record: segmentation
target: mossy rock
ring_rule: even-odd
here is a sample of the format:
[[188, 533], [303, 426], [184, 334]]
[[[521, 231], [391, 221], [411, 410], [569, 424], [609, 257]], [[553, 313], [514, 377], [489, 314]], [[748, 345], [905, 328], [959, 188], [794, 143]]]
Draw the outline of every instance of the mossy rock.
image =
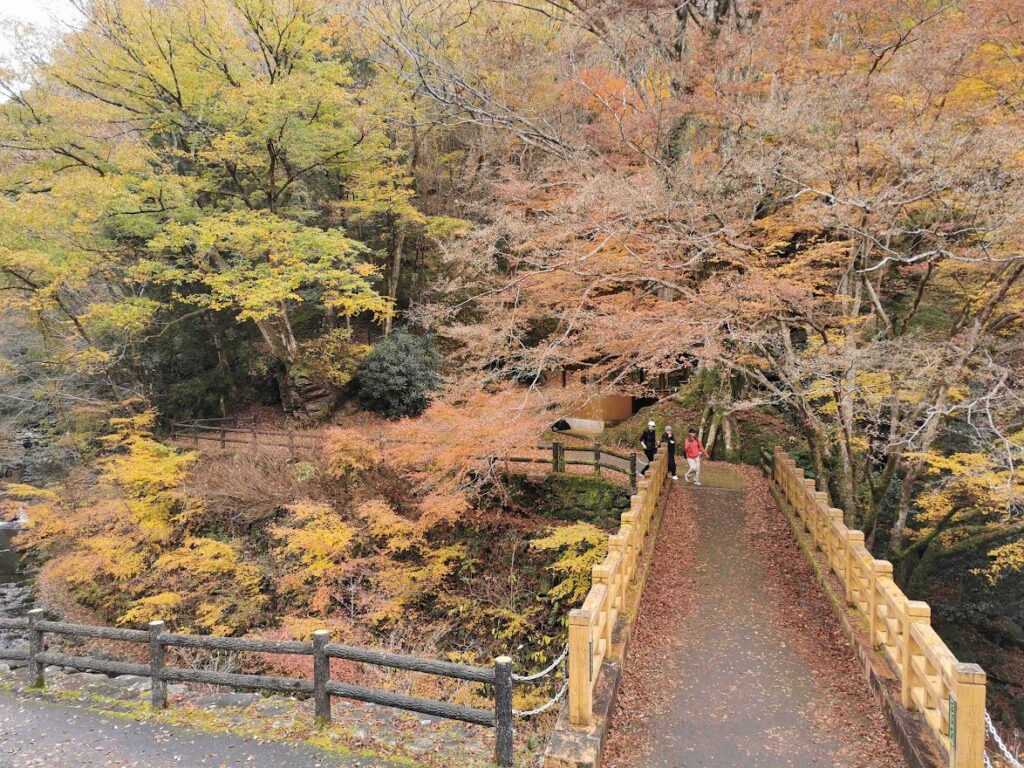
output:
[[510, 489], [515, 503], [525, 509], [533, 510], [544, 517], [554, 520], [589, 522], [602, 528], [613, 529], [617, 527], [621, 513], [629, 509], [630, 499], [628, 491], [624, 488], [604, 481], [596, 477], [557, 474], [548, 476], [542, 483], [531, 482], [524, 479], [510, 483]]

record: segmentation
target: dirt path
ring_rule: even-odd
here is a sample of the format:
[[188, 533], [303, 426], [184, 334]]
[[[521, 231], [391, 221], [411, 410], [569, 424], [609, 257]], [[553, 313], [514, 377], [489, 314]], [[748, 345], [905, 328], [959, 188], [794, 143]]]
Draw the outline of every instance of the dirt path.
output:
[[712, 466], [704, 474], [705, 487], [695, 488], [676, 483], [658, 540], [652, 577], [647, 586], [606, 753], [608, 768], [725, 768], [794, 767], [894, 768], [902, 763], [866, 683], [862, 680], [823, 595], [818, 605], [805, 594], [799, 622], [789, 621], [782, 609], [801, 579], [817, 590], [809, 570], [757, 473]]

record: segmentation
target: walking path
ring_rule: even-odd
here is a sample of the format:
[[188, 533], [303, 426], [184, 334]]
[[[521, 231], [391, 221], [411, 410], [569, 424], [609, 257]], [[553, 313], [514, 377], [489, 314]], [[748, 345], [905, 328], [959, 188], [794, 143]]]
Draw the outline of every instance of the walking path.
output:
[[[606, 752], [609, 768], [820, 768], [828, 766], [893, 768], [901, 763], [866, 683], [862, 682], [824, 597], [798, 628], [778, 618], [797, 578], [815, 583], [757, 474], [709, 466], [701, 489], [676, 483], [658, 539], [652, 573], [646, 588]], [[766, 551], [782, 547], [788, 556], [782, 560]], [[816, 598], [804, 595], [805, 609]], [[864, 739], [881, 743], [865, 748]]]
[[249, 768], [390, 768], [396, 764], [368, 757], [334, 757], [309, 746], [278, 743], [224, 734], [209, 734], [152, 723], [109, 718], [79, 707], [38, 700], [25, 700], [5, 692], [0, 694], [0, 768], [58, 767], [79, 768], [190, 768], [204, 766], [223, 768], [242, 766]]

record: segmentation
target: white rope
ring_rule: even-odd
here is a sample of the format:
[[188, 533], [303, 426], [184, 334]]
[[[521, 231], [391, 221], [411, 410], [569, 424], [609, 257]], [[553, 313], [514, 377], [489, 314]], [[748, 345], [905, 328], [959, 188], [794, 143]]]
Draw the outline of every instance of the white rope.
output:
[[534, 716], [542, 713], [550, 709], [564, 697], [568, 689], [569, 681], [567, 678], [560, 691], [553, 698], [543, 705], [534, 709], [526, 711], [512, 710], [515, 716], [524, 718]]
[[531, 682], [543, 678], [555, 670], [565, 659], [568, 653], [568, 645], [566, 645], [559, 657], [550, 665], [545, 669], [540, 672], [530, 675], [522, 676], [513, 674], [513, 680], [516, 682]]
[[[1013, 768], [1024, 768], [1024, 764], [1011, 752], [996, 729], [990, 714], [986, 711], [985, 718], [987, 731], [1004, 759]], [[991, 764], [986, 755], [986, 761], [989, 766]]]

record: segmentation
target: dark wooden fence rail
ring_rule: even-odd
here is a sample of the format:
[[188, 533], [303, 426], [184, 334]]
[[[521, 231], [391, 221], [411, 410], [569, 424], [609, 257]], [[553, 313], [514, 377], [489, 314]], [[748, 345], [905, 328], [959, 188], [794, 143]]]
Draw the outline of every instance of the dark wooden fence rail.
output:
[[563, 443], [556, 441], [550, 444], [539, 444], [535, 449], [546, 454], [533, 456], [509, 456], [505, 460], [512, 463], [529, 463], [550, 465], [552, 473], [565, 472], [568, 465], [593, 466], [596, 475], [600, 475], [603, 468], [624, 474], [629, 478], [631, 491], [635, 492], [637, 488], [637, 476], [638, 468], [643, 469], [636, 453], [626, 454], [611, 450], [597, 443], [590, 447], [567, 447]]
[[171, 423], [170, 427], [172, 440], [191, 440], [198, 448], [201, 441], [216, 442], [222, 450], [231, 445], [242, 445], [253, 448], [282, 448], [294, 452], [301, 450], [317, 450], [323, 446], [323, 437], [292, 430], [276, 430], [256, 429], [255, 422], [249, 427], [238, 426], [231, 420], [209, 420], [205, 422], [196, 421]]
[[[24, 618], [0, 618], [0, 629], [24, 630], [28, 633], [29, 650], [0, 649], [0, 660], [27, 661], [30, 683], [37, 687], [45, 686], [45, 668], [50, 665], [108, 674], [150, 677], [152, 707], [159, 709], [167, 707], [167, 682], [189, 682], [229, 687], [313, 695], [316, 723], [323, 725], [331, 721], [331, 696], [345, 698], [496, 728], [495, 761], [502, 766], [513, 765], [512, 719], [513, 661], [506, 656], [496, 658], [492, 667], [480, 667], [330, 643], [330, 633], [326, 630], [314, 631], [311, 642], [275, 641], [167, 633], [163, 621], [150, 622], [148, 631], [77, 624], [44, 620], [42, 609], [34, 609]], [[333, 658], [491, 685], [494, 699], [494, 709], [475, 708], [352, 685], [330, 680], [330, 662]], [[174, 647], [238, 652], [313, 656], [313, 680], [179, 668], [166, 665], [166, 649]], [[47, 652], [46, 636], [52, 634], [92, 638], [148, 645], [149, 664]]]

